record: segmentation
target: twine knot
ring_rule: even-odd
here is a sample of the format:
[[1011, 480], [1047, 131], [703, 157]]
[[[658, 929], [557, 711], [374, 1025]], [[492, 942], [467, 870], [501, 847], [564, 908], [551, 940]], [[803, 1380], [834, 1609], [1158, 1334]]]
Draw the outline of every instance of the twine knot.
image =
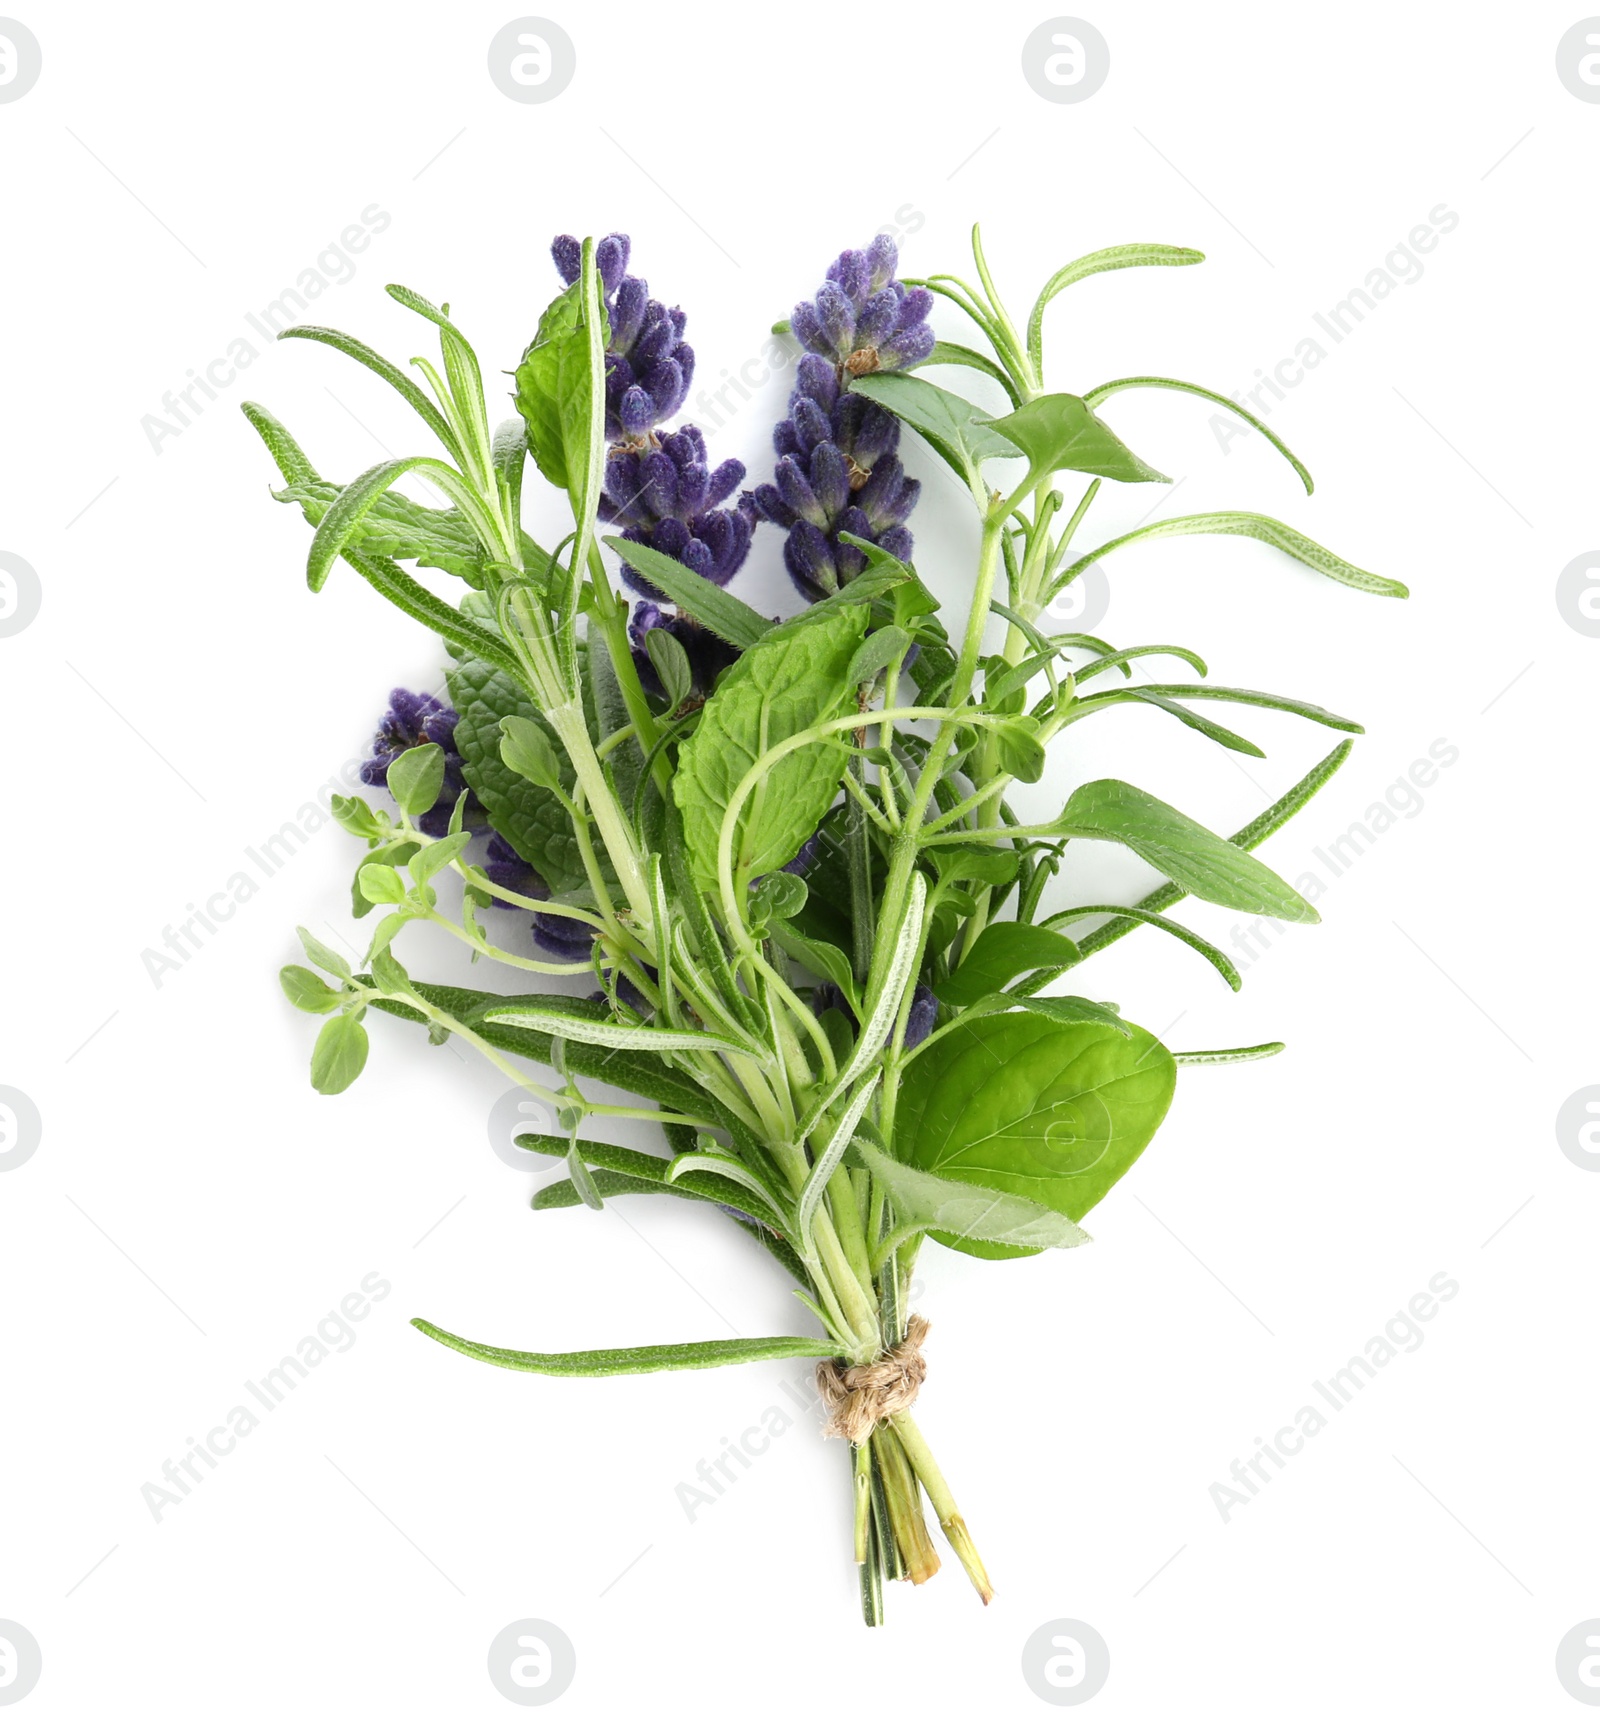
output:
[[904, 1340], [868, 1364], [842, 1367], [834, 1360], [823, 1360], [816, 1368], [817, 1386], [830, 1415], [823, 1435], [847, 1438], [854, 1446], [864, 1443], [877, 1425], [894, 1414], [908, 1409], [915, 1401], [928, 1369], [920, 1349], [930, 1327], [927, 1320], [919, 1315], [910, 1316]]

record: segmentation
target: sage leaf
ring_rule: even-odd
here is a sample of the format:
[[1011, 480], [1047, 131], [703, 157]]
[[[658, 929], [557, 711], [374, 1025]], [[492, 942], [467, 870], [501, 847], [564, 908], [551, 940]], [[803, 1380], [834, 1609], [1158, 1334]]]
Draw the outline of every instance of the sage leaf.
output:
[[1315, 908], [1262, 862], [1150, 794], [1118, 780], [1104, 779], [1085, 784], [1075, 791], [1052, 829], [1061, 836], [1115, 841], [1126, 845], [1187, 893], [1230, 908], [1293, 922], [1319, 922]]

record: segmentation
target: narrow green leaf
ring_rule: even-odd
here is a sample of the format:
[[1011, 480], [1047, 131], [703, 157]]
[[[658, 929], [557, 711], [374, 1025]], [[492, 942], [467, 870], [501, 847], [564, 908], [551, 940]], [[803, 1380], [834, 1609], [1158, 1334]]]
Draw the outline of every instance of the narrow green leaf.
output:
[[[1147, 908], [1110, 905], [1089, 905], [1062, 911], [1047, 917], [1041, 925], [1046, 927], [1069, 926], [1074, 922], [1094, 915], [1109, 914], [1152, 925], [1178, 939], [1205, 957], [1236, 993], [1242, 987], [1242, 978], [1232, 961], [1218, 948], [1191, 930]], [[1094, 934], [1079, 942], [1082, 953], [1086, 956], [1093, 948]]]
[[1036, 375], [1042, 375], [1042, 323], [1044, 313], [1050, 302], [1067, 287], [1096, 273], [1138, 266], [1182, 266], [1204, 262], [1204, 253], [1186, 248], [1136, 242], [1103, 249], [1080, 258], [1062, 268], [1047, 282], [1030, 314], [1027, 333], [1029, 355]]
[[411, 1321], [423, 1334], [465, 1355], [505, 1369], [552, 1376], [591, 1377], [701, 1368], [776, 1359], [829, 1357], [836, 1349], [826, 1339], [783, 1336], [602, 1349], [552, 1354], [522, 1352], [479, 1344], [453, 1334], [417, 1317]]
[[1265, 758], [1265, 753], [1260, 747], [1232, 730], [1191, 710], [1148, 687], [1136, 686], [1118, 693], [1117, 704], [1124, 704], [1129, 700], [1164, 711], [1186, 726], [1231, 751], [1258, 758]]
[[1096, 561], [1127, 544], [1143, 540], [1197, 534], [1246, 536], [1276, 547], [1303, 564], [1344, 585], [1381, 596], [1408, 597], [1408, 590], [1403, 584], [1356, 567], [1294, 529], [1274, 519], [1247, 512], [1217, 512], [1159, 520], [1137, 528], [1105, 544], [1075, 561], [1053, 583], [1051, 595], [1063, 588]]
[[663, 1052], [692, 1050], [751, 1057], [752, 1046], [707, 1032], [669, 1029], [592, 1019], [552, 1009], [529, 1009], [523, 1008], [486, 1013], [484, 1021], [532, 1030], [608, 1048]]
[[919, 370], [941, 365], [962, 366], [982, 372], [1001, 385], [1014, 406], [1021, 406], [1021, 397], [1016, 385], [1007, 372], [985, 355], [961, 344], [937, 340], [930, 356], [913, 369]]
[[1132, 388], [1160, 388], [1188, 393], [1215, 403], [1239, 417], [1265, 436], [1294, 469], [1301, 480], [1308, 496], [1314, 492], [1314, 483], [1309, 471], [1280, 438], [1263, 422], [1233, 399], [1198, 385], [1174, 379], [1154, 376], [1138, 376], [1118, 379], [1098, 386], [1086, 392], [1084, 398], [1092, 408], [1113, 394]]
[[1275, 1041], [1253, 1046], [1213, 1050], [1198, 1050], [1187, 1052], [1174, 1052], [1173, 1057], [1178, 1065], [1216, 1065], [1242, 1063], [1271, 1057], [1283, 1051], [1286, 1043]]
[[611, 535], [601, 541], [657, 588], [681, 611], [742, 651], [751, 647], [775, 626], [770, 619], [675, 559], [651, 548]]
[[464, 454], [453, 430], [438, 408], [408, 375], [365, 344], [339, 331], [319, 326], [292, 326], [280, 332], [278, 339], [309, 339], [331, 347], [355, 359], [384, 380], [413, 407], [457, 464], [464, 462]]

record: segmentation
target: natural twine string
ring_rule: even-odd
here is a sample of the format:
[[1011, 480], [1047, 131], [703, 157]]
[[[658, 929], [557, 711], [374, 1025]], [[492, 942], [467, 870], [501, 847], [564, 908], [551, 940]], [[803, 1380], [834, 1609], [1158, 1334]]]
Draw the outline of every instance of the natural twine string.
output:
[[929, 1329], [929, 1322], [919, 1315], [911, 1315], [904, 1340], [868, 1364], [842, 1367], [835, 1360], [823, 1360], [816, 1368], [817, 1386], [830, 1415], [823, 1436], [844, 1437], [857, 1446], [866, 1441], [879, 1423], [913, 1405], [928, 1371], [920, 1349]]

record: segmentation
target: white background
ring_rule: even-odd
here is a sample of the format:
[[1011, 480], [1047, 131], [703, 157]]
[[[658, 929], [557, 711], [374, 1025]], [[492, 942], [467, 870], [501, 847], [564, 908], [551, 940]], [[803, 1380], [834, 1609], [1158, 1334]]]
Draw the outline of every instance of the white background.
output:
[[[1106, 85], [1082, 105], [1048, 104], [1021, 77], [1020, 46], [1049, 9], [552, 7], [578, 48], [572, 87], [549, 105], [513, 104], [486, 75], [486, 44], [515, 11], [481, 4], [178, 9], [26, 3], [44, 76], [0, 116], [4, 209], [0, 546], [39, 571], [41, 614], [0, 646], [7, 730], [3, 1069], [43, 1114], [39, 1152], [0, 1180], [4, 1496], [0, 1612], [38, 1637], [45, 1673], [20, 1718], [504, 1717], [485, 1650], [513, 1618], [556, 1621], [579, 1653], [563, 1715], [811, 1716], [824, 1709], [1035, 1718], [1020, 1649], [1046, 1620], [1087, 1620], [1112, 1649], [1096, 1717], [1559, 1719], [1578, 1711], [1554, 1675], [1557, 1641], [1600, 1609], [1594, 1569], [1594, 1177], [1559, 1153], [1555, 1112], [1596, 1070], [1589, 886], [1599, 648], [1557, 612], [1556, 575], [1594, 544], [1593, 168], [1600, 111], [1562, 88], [1554, 54], [1576, 8], [1087, 6], [1112, 53]], [[1274, 1063], [1184, 1074], [1168, 1124], [1072, 1254], [990, 1266], [928, 1248], [921, 1269], [932, 1373], [919, 1411], [999, 1587], [985, 1613], [953, 1563], [926, 1589], [893, 1588], [885, 1631], [860, 1628], [848, 1550], [846, 1453], [802, 1419], [691, 1524], [675, 1490], [805, 1373], [799, 1364], [582, 1384], [499, 1374], [427, 1344], [405, 1321], [419, 1313], [489, 1342], [544, 1349], [789, 1331], [805, 1323], [768, 1260], [699, 1206], [622, 1201], [606, 1214], [528, 1212], [535, 1181], [492, 1155], [484, 1122], [503, 1080], [382, 1020], [363, 1081], [329, 1101], [305, 1082], [313, 1028], [277, 992], [296, 922], [345, 933], [354, 841], [324, 829], [157, 988], [142, 957], [365, 746], [391, 683], [433, 686], [439, 651], [343, 567], [315, 599], [302, 581], [306, 528], [267, 496], [270, 468], [237, 403], [266, 401], [334, 476], [428, 444], [402, 404], [332, 351], [281, 344], [155, 453], [141, 424], [374, 203], [393, 220], [313, 312], [399, 357], [426, 350], [420, 324], [381, 294], [389, 280], [451, 302], [498, 387], [553, 289], [549, 237], [623, 228], [655, 293], [686, 308], [703, 384], [743, 364], [836, 252], [899, 220], [906, 272], [961, 271], [974, 218], [1017, 316], [1054, 267], [1097, 246], [1144, 238], [1203, 248], [1204, 268], [1099, 276], [1056, 303], [1046, 333], [1055, 388], [1144, 371], [1250, 388], [1442, 203], [1459, 224], [1271, 416], [1320, 481], [1311, 499], [1259, 436], [1219, 446], [1201, 401], [1127, 394], [1106, 416], [1185, 489], [1160, 510], [1258, 507], [1414, 589], [1405, 605], [1344, 590], [1245, 540], [1166, 540], [1111, 558], [1110, 637], [1197, 647], [1217, 680], [1282, 690], [1361, 717], [1369, 731], [1341, 776], [1264, 854], [1285, 876], [1322, 875], [1324, 926], [1283, 934], [1234, 995], [1187, 949], [1144, 932], [1097, 960], [1080, 983], [1185, 1048], [1284, 1038]], [[1229, 832], [1295, 780], [1335, 738], [1235, 708], [1269, 757], [1243, 766], [1153, 714], [1075, 730], [1041, 792], [1116, 770]], [[158, 1523], [140, 1492], [372, 1271], [394, 1290], [288, 1400]], [[1349, 1407], [1225, 1524], [1209, 1491], [1440, 1271], [1461, 1291]], [[918, 564], [957, 603], [976, 538], [957, 494], [907, 440], [923, 477]], [[1443, 739], [1460, 757], [1337, 881], [1316, 857]], [[788, 383], [777, 377], [712, 438], [763, 478]], [[790, 602], [769, 528], [737, 589], [757, 603]], [[1087, 546], [1131, 525], [1158, 499], [1126, 491], [1091, 514]], [[416, 974], [463, 973], [424, 938], [403, 949]], [[1183, 915], [1227, 946], [1236, 917], [1187, 904]], [[1098, 857], [1101, 887], [1136, 894], [1149, 878]]]

